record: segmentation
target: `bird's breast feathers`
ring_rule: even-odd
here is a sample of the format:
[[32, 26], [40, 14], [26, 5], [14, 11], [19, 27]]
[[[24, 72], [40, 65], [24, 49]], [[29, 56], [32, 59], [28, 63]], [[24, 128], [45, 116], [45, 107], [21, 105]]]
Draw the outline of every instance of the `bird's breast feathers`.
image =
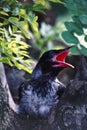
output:
[[45, 82], [41, 84], [37, 84], [39, 85], [43, 85], [41, 86], [40, 86], [36, 88], [35, 88], [30, 85], [27, 86], [27, 89], [24, 89], [22, 92], [22, 96], [21, 100], [20, 107], [23, 113], [25, 112], [26, 113], [32, 115], [37, 115], [35, 116], [39, 115], [43, 116], [48, 115], [50, 111], [58, 102], [58, 98], [59, 98], [57, 94], [57, 93], [63, 85], [61, 84], [59, 84], [61, 83], [57, 81], [51, 82], [50, 79], [48, 83], [46, 82]]

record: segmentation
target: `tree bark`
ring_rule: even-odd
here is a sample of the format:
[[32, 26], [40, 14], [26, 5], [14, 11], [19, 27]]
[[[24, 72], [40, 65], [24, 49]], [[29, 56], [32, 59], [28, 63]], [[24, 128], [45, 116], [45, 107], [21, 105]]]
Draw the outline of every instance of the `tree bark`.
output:
[[8, 87], [8, 86], [4, 70], [2, 63], [0, 63], [0, 130], [87, 130], [87, 64], [85, 59], [83, 58], [81, 58], [81, 64], [78, 66], [80, 66], [75, 77], [72, 81], [70, 81], [66, 88], [66, 89], [56, 108], [53, 109], [51, 114], [50, 115], [47, 119], [38, 119], [34, 118], [24, 115], [19, 115], [12, 111], [8, 104], [9, 104], [7, 91]]
[[8, 86], [6, 79], [6, 78], [3, 65], [4, 64], [0, 63], [0, 130], [6, 130], [9, 125], [10, 127], [11, 123], [10, 122], [11, 118], [10, 118], [12, 115], [12, 113], [8, 106], [8, 102], [7, 93], [6, 91]]

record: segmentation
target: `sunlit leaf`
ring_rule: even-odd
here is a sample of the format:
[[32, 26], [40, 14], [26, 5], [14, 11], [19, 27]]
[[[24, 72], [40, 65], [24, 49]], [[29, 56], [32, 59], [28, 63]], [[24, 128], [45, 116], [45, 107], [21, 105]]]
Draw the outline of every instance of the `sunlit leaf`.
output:
[[26, 10], [24, 9], [20, 9], [20, 15], [23, 16], [26, 14]]
[[18, 23], [18, 18], [14, 17], [11, 17], [8, 19], [9, 21], [10, 22], [14, 25], [19, 28], [26, 38], [30, 39], [29, 31], [24, 28], [25, 24], [25, 21], [19, 21]]
[[50, 0], [48, 1], [59, 3], [63, 4], [64, 3], [60, 0]]
[[2, 15], [9, 16], [6, 12], [2, 11], [0, 11], [1, 16]]
[[50, 8], [50, 4], [49, 1], [45, 0], [35, 0], [35, 3], [38, 4], [42, 4], [45, 8], [49, 9]]
[[[1, 25], [0, 32], [0, 54], [2, 54], [2, 56], [0, 62], [6, 63], [11, 66], [15, 66], [20, 69], [22, 69], [30, 73], [32, 69], [31, 70], [32, 58], [31, 60], [27, 50], [29, 46], [29, 45], [24, 42], [25, 41], [24, 38], [25, 37], [29, 39], [30, 37], [30, 30], [29, 30], [30, 28], [32, 32], [33, 31], [37, 32], [38, 30], [38, 21], [37, 23], [38, 17], [33, 13], [38, 12], [44, 13], [44, 11], [43, 11], [45, 7], [42, 4], [43, 0], [40, 4], [32, 3], [34, 4], [22, 4], [21, 2], [12, 0], [8, 1], [4, 0], [4, 5], [3, 7], [3, 4], [1, 4], [2, 6], [0, 12], [1, 18], [0, 27]], [[48, 2], [45, 1], [46, 4], [47, 2], [46, 6], [49, 5]], [[28, 13], [31, 13], [31, 15], [28, 15]], [[3, 3], [3, 2], [0, 2], [0, 3]]]
[[26, 67], [26, 65], [21, 64], [17, 62], [14, 63], [15, 65], [18, 69], [22, 69], [28, 72], [29, 73], [33, 72], [32, 71], [30, 68]]
[[28, 65], [33, 63], [34, 65], [34, 61], [30, 59], [26, 59], [28, 60], [24, 60], [24, 63], [28, 64]]
[[22, 28], [21, 31], [23, 33], [26, 38], [30, 39], [30, 37], [29, 32]]
[[38, 32], [38, 25], [37, 21], [38, 17], [36, 17], [38, 16], [34, 17], [34, 20], [32, 24], [32, 27], [34, 31]]
[[38, 21], [37, 23], [38, 17], [36, 16], [31, 12], [29, 14], [29, 24], [30, 22], [32, 29], [33, 27], [33, 30], [37, 32], [38, 30]]
[[9, 22], [13, 23], [13, 24], [18, 22], [20, 20], [16, 17], [9, 17], [8, 20]]
[[9, 59], [10, 58], [0, 57], [0, 62], [6, 63], [11, 66], [13, 66], [13, 65]]
[[11, 36], [12, 34], [12, 30], [10, 26], [9, 26], [8, 30], [10, 34]]
[[4, 29], [2, 28], [0, 28], [0, 33], [3, 34], [4, 34]]
[[34, 4], [32, 8], [33, 8], [33, 11], [42, 12], [40, 13], [45, 13], [44, 10], [45, 7], [41, 4]]
[[14, 26], [12, 26], [13, 30], [13, 33], [17, 32], [17, 26], [12, 25]]
[[3, 26], [3, 23], [0, 22], [0, 26]]
[[3, 25], [8, 25], [9, 23], [8, 19], [5, 19], [3, 23]]
[[22, 54], [21, 55], [29, 58], [29, 56], [27, 52], [22, 50], [18, 52], [20, 53], [18, 54]]
[[18, 56], [20, 57], [15, 57], [16, 62], [17, 61], [24, 60], [24, 57], [22, 56]]
[[5, 37], [6, 38], [8, 42], [10, 42], [10, 38], [8, 33], [6, 29], [4, 29], [4, 33]]
[[30, 39], [29, 31], [24, 28], [25, 24], [25, 21], [21, 21], [17, 23], [17, 27], [19, 28], [26, 38]]

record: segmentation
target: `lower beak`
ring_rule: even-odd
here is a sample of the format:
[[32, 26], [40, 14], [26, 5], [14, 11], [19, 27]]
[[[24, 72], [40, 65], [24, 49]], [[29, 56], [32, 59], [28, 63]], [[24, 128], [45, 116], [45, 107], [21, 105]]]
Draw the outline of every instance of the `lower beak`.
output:
[[74, 66], [68, 63], [59, 61], [59, 66], [63, 67], [67, 67], [74, 68]]

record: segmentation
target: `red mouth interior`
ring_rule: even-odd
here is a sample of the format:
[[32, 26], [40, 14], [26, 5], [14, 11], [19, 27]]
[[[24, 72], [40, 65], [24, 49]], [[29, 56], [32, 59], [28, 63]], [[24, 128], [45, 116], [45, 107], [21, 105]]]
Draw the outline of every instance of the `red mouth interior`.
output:
[[56, 60], [58, 61], [65, 62], [65, 59], [69, 52], [69, 50], [65, 50], [67, 51], [62, 52], [56, 56]]
[[69, 67], [74, 68], [74, 66], [70, 64], [65, 62], [66, 56], [67, 56], [69, 52], [69, 48], [68, 50], [66, 50], [57, 55], [56, 54], [55, 60], [60, 64], [57, 66], [65, 67]]

